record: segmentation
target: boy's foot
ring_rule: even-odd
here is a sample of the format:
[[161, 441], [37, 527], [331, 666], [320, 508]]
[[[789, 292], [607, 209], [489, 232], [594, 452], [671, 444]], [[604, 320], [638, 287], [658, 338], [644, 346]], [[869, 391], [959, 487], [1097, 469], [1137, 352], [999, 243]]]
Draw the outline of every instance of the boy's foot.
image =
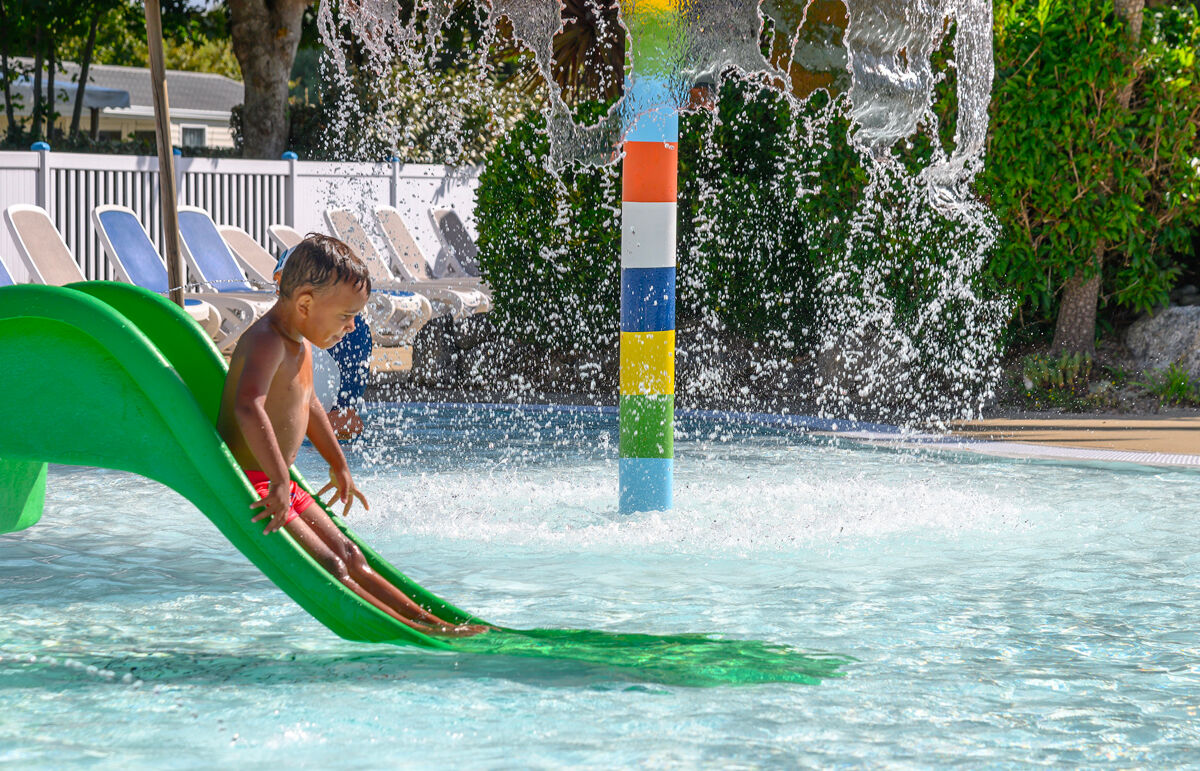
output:
[[431, 628], [431, 634], [444, 637], [459, 638], [468, 637], [490, 631], [495, 631], [496, 628], [488, 625], [474, 624], [473, 625], [443, 626], [436, 626]]

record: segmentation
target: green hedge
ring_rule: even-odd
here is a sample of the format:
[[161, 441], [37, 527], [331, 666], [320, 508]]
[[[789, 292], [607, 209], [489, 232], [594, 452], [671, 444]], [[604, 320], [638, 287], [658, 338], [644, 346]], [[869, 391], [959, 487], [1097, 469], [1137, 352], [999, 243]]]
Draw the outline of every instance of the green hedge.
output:
[[[476, 210], [482, 271], [493, 289], [494, 307], [492, 319], [504, 333], [516, 339], [559, 347], [591, 350], [613, 346], [619, 331], [620, 181], [618, 167], [580, 169], [557, 178], [548, 170], [549, 142], [543, 117], [537, 113], [519, 122], [489, 155], [479, 185]], [[570, 213], [560, 220], [560, 210]]]

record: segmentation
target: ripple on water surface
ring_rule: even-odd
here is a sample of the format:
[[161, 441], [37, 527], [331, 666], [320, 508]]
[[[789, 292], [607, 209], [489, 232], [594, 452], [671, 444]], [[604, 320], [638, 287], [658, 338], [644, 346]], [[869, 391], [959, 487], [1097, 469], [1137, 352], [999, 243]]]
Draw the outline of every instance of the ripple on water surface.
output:
[[[28, 532], [0, 537], [0, 762], [26, 767], [245, 764], [384, 765], [403, 760], [432, 765], [879, 765], [1179, 765], [1200, 763], [1197, 730], [1197, 537], [1190, 521], [1200, 483], [1194, 474], [901, 453], [805, 439], [794, 434], [683, 421], [677, 446], [677, 510], [622, 518], [615, 513], [616, 441], [609, 416], [454, 409], [388, 410], [376, 414], [376, 430], [351, 450], [350, 460], [373, 505], [349, 520], [382, 554], [437, 593], [495, 623], [513, 627], [597, 630], [606, 645], [638, 635], [713, 634], [735, 646], [754, 641], [853, 659], [840, 676], [810, 688], [787, 682], [710, 688], [600, 661], [440, 653], [348, 643], [331, 636], [274, 588], [190, 505], [163, 487], [120, 472], [53, 468], [45, 518]], [[306, 448], [299, 463], [312, 480], [322, 479], [320, 457]]]

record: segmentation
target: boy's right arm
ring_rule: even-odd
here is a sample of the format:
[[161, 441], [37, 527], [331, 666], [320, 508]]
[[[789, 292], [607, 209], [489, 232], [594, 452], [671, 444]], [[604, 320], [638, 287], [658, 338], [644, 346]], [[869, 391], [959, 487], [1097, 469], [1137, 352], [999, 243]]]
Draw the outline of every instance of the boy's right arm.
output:
[[290, 475], [265, 405], [271, 383], [282, 362], [285, 353], [282, 341], [276, 335], [258, 335], [247, 353], [235, 394], [234, 412], [238, 426], [249, 448], [270, 480], [269, 494], [250, 507], [263, 509], [251, 520], [256, 522], [264, 518], [271, 517], [263, 533], [269, 533], [282, 527], [290, 506]]

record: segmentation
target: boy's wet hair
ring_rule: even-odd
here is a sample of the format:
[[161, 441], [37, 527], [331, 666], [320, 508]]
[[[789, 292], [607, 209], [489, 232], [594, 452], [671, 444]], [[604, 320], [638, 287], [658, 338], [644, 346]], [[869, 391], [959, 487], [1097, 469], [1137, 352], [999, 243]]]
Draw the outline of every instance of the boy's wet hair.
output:
[[349, 283], [356, 289], [370, 291], [371, 281], [368, 268], [363, 260], [344, 242], [334, 237], [310, 232], [292, 251], [284, 264], [279, 280], [279, 292], [281, 297], [288, 297], [302, 287], [311, 286], [314, 290], [328, 288], [343, 282]]

